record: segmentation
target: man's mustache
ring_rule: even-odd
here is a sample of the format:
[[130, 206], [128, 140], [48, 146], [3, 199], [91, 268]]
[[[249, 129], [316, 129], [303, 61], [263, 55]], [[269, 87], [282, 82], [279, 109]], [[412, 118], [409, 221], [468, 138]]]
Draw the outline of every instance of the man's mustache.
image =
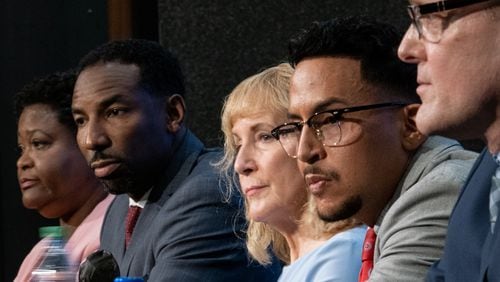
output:
[[117, 160], [121, 160], [122, 158], [118, 156], [113, 155], [106, 153], [100, 152], [102, 151], [99, 151], [95, 152], [90, 161], [89, 164], [91, 164], [98, 161], [103, 160], [110, 159]]
[[314, 165], [307, 165], [303, 170], [303, 175], [305, 176], [309, 174], [320, 175], [324, 176], [330, 179], [339, 179], [339, 174], [333, 171], [325, 171], [325, 170]]

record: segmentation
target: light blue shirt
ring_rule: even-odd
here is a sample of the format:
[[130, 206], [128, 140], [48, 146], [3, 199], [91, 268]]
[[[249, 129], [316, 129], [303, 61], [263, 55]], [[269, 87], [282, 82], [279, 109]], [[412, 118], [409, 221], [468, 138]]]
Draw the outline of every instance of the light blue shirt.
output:
[[329, 281], [348, 282], [352, 281], [357, 282], [361, 264], [362, 247], [366, 231], [366, 226], [360, 226], [342, 232], [335, 235], [323, 244], [309, 253], [301, 257], [291, 264], [284, 267], [278, 282], [324, 282]]

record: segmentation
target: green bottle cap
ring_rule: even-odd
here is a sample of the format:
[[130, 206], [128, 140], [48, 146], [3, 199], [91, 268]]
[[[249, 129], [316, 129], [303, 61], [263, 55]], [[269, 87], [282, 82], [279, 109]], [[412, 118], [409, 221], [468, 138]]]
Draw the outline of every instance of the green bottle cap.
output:
[[65, 236], [64, 235], [63, 227], [61, 226], [47, 226], [43, 227], [40, 227], [39, 230], [39, 234], [40, 238], [44, 238], [48, 236], [61, 237]]

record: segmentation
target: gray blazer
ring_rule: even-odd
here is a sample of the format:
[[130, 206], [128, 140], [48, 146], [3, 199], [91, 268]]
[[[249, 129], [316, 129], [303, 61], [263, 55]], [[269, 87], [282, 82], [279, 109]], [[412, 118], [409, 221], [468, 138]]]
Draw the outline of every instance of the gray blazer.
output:
[[464, 150], [457, 141], [433, 135], [424, 143], [414, 156], [398, 186], [395, 194], [378, 219], [375, 229], [377, 235], [374, 258], [374, 267], [369, 281], [424, 281], [429, 266], [441, 256], [443, 250], [449, 217], [458, 195], [477, 156], [474, 152]]
[[244, 242], [245, 219], [239, 195], [235, 195], [227, 202], [224, 187], [220, 182], [217, 172], [210, 163], [220, 157], [219, 152], [205, 150], [201, 142], [189, 131], [172, 159], [165, 175], [152, 190], [147, 203], [138, 220], [128, 248], [124, 249], [124, 227], [129, 200], [127, 195], [118, 196], [109, 208], [104, 221], [101, 237], [101, 248], [110, 251], [118, 262], [122, 276], [136, 276], [147, 277], [151, 281], [275, 281], [280, 273], [280, 265], [274, 264], [266, 268], [257, 265], [249, 261]]

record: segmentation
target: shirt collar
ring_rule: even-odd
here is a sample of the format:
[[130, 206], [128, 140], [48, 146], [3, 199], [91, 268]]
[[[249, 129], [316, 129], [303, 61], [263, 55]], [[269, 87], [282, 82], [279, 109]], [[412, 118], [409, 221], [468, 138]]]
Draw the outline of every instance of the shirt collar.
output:
[[139, 201], [136, 202], [136, 201], [129, 197], [129, 206], [138, 206], [142, 208], [144, 208], [147, 202], [149, 196], [151, 192], [152, 188], [148, 190]]
[[493, 158], [497, 164], [498, 165], [500, 165], [500, 153], [495, 153], [497, 154], [492, 154]]

